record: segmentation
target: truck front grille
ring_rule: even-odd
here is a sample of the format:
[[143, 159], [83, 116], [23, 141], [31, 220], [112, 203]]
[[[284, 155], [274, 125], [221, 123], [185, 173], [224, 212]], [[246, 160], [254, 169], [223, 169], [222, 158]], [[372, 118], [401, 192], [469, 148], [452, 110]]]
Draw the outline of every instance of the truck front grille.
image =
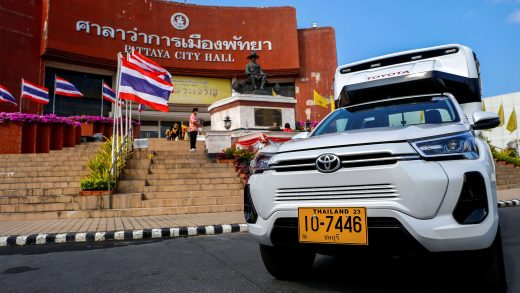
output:
[[326, 200], [340, 200], [349, 199], [372, 198], [389, 198], [398, 197], [399, 193], [396, 187], [390, 184], [371, 184], [369, 185], [350, 185], [338, 186], [316, 187], [284, 188], [278, 189], [275, 194], [274, 198], [275, 202], [299, 201]]
[[[399, 161], [410, 160], [416, 160], [420, 158], [417, 154], [410, 154], [394, 155], [384, 152], [386, 153], [375, 153], [355, 155], [339, 155], [340, 161], [341, 159], [342, 168], [348, 168], [372, 166], [389, 165], [395, 164]], [[316, 158], [307, 158], [305, 159], [300, 159], [280, 161], [275, 164], [270, 166], [270, 168], [278, 172], [286, 172], [303, 171], [316, 170]]]

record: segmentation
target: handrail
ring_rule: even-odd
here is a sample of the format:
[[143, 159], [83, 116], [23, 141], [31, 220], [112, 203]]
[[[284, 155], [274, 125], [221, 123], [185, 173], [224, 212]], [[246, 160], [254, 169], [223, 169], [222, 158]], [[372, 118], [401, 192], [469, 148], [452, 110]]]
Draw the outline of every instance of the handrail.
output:
[[117, 165], [117, 160], [122, 153], [123, 149], [127, 143], [128, 135], [126, 135], [123, 139], [123, 144], [122, 142], [121, 146], [114, 157], [111, 163], [111, 166], [109, 172], [111, 175], [113, 172], [114, 167]]
[[[111, 190], [112, 177], [116, 183], [115, 183], [117, 186], [117, 179], [119, 176], [117, 166], [118, 161], [119, 157], [123, 154], [123, 150], [128, 147], [127, 144], [130, 137], [128, 134], [123, 137], [123, 141], [119, 148], [118, 149], [111, 163], [111, 166], [109, 170], [108, 177], [109, 175], [108, 186], [108, 190]], [[128, 148], [126, 154], [127, 156], [130, 154], [130, 150]], [[114, 141], [113, 141], [112, 143], [118, 143]]]

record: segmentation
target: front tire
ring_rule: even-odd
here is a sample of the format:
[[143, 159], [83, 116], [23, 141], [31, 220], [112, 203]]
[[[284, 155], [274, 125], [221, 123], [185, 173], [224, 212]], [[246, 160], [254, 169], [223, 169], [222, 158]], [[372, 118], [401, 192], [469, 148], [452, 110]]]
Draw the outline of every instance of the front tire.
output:
[[[507, 286], [502, 244], [500, 230], [499, 228], [492, 244], [489, 248], [476, 251], [468, 251], [463, 253], [461, 261], [465, 268], [475, 280], [479, 280], [478, 285], [478, 289], [488, 292], [506, 292]], [[479, 276], [476, 279], [475, 276]]]
[[314, 262], [315, 254], [316, 253], [297, 248], [273, 247], [273, 246], [260, 245], [260, 251], [264, 265], [271, 275], [278, 279], [296, 279], [304, 277], [311, 271]]
[[507, 286], [505, 269], [503, 251], [501, 236], [499, 227], [494, 241], [490, 248], [480, 251], [483, 260], [484, 260], [482, 264], [484, 265], [483, 269], [484, 273], [483, 283], [483, 287], [487, 289], [494, 290], [494, 292], [506, 292]]

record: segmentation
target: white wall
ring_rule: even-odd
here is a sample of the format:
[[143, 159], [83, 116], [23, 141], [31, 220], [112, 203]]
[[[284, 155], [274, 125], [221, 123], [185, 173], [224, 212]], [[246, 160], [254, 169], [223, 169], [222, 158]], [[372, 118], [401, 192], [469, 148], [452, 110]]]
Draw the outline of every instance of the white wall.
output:
[[507, 143], [517, 139], [519, 134], [518, 130], [511, 133], [506, 129], [508, 122], [514, 107], [517, 117], [517, 122], [520, 122], [520, 92], [516, 92], [514, 93], [507, 94], [486, 98], [484, 98], [483, 101], [486, 111], [498, 113], [500, 105], [503, 104], [504, 114], [504, 124], [491, 130], [487, 130], [482, 132], [484, 136], [490, 140], [492, 145], [502, 148], [507, 147]]

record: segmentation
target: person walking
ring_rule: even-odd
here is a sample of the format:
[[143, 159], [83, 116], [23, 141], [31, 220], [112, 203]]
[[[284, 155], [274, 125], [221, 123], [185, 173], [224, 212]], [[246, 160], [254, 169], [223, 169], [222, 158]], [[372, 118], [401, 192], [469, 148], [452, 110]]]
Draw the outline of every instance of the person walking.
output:
[[190, 151], [196, 151], [196, 142], [197, 136], [199, 129], [201, 126], [197, 118], [198, 108], [193, 108], [192, 113], [189, 120], [189, 127], [188, 131], [190, 140]]

